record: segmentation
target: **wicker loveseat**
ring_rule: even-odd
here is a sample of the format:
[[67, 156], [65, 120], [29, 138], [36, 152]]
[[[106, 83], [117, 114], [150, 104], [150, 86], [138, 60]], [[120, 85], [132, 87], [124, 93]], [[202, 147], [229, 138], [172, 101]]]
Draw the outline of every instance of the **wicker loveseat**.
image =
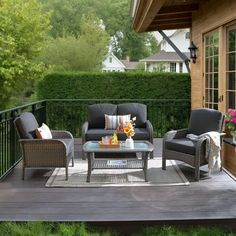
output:
[[[151, 122], [147, 118], [147, 106], [143, 104], [139, 103], [129, 103], [117, 104], [102, 103], [98, 104], [95, 104], [88, 106], [88, 121], [85, 122], [82, 128], [82, 145], [87, 141], [99, 141], [104, 136], [113, 134], [115, 130], [113, 129], [105, 129], [105, 114], [110, 115], [124, 115], [131, 114], [131, 118], [136, 117], [135, 126], [135, 134], [133, 138], [135, 140], [147, 140], [153, 143], [153, 128]], [[121, 131], [117, 131], [117, 135], [119, 140], [126, 140], [126, 135]], [[153, 153], [151, 153], [151, 158], [153, 157]], [[87, 158], [84, 155], [83, 153], [83, 158]]]
[[52, 135], [52, 139], [37, 139], [36, 137], [35, 130], [40, 127], [33, 114], [29, 112], [24, 112], [18, 117], [14, 121], [20, 140], [19, 140], [22, 148], [22, 152], [23, 156], [22, 159], [23, 165], [22, 163], [23, 170], [22, 179], [24, 179], [25, 173], [25, 168], [41, 168], [48, 167], [46, 168], [60, 167], [64, 167], [66, 171], [66, 181], [68, 178], [68, 164], [72, 158], [72, 167], [74, 164], [74, 140], [72, 135], [67, 131], [57, 131], [51, 130]]

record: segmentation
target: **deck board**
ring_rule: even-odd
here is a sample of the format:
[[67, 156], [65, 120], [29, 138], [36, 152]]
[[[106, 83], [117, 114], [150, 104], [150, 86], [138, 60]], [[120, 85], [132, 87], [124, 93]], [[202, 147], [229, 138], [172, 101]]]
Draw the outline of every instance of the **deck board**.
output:
[[[45, 184], [52, 171], [51, 169], [37, 170], [27, 170], [25, 182], [21, 180], [21, 168], [20, 163], [11, 174], [0, 183], [0, 221], [6, 221], [10, 220], [19, 221], [30, 221], [34, 220], [53, 221], [63, 221], [110, 222], [125, 221], [129, 222], [134, 221], [144, 222], [149, 221], [159, 222], [166, 221], [178, 221], [201, 220], [205, 222], [208, 220], [232, 220], [236, 222], [236, 182], [228, 175], [224, 172], [219, 172], [210, 178], [204, 177], [198, 182], [194, 182], [192, 168], [180, 163], [179, 165], [185, 175], [191, 183], [189, 186], [146, 187], [124, 187], [94, 188], [46, 188]], [[155, 156], [161, 157], [161, 139], [155, 139]], [[81, 149], [80, 140], [77, 140], [75, 149], [77, 158], [81, 157]]]

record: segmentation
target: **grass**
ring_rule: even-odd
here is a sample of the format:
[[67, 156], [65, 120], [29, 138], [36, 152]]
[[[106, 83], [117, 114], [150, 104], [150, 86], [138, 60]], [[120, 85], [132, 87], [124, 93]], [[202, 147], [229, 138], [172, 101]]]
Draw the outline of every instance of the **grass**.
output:
[[203, 227], [185, 228], [181, 228], [169, 226], [165, 226], [161, 227], [157, 226], [153, 227], [146, 227], [138, 232], [131, 233], [127, 234], [115, 232], [111, 230], [94, 229], [90, 227], [83, 223], [45, 223], [39, 222], [19, 223], [15, 223], [5, 222], [0, 224], [0, 236], [122, 236], [126, 235], [135, 236], [236, 236], [236, 233], [228, 229], [213, 227]]
[[133, 236], [235, 236], [236, 234], [232, 231], [227, 229], [214, 227], [202, 227], [182, 228], [175, 227], [169, 226], [166, 226], [162, 227], [147, 227], [142, 230], [142, 232], [134, 234], [130, 234]]
[[91, 228], [89, 230], [88, 227], [83, 223], [49, 223], [36, 222], [22, 223], [12, 223], [6, 222], [8, 223], [0, 223], [0, 236], [110, 236], [117, 235], [111, 231], [96, 231]]

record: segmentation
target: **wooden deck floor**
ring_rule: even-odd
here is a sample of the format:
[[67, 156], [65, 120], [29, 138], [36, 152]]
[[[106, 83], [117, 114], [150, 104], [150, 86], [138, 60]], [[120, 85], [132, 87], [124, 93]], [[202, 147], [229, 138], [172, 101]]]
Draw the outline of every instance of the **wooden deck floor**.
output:
[[[21, 170], [20, 165], [6, 178], [0, 184], [0, 221], [29, 221], [33, 220], [50, 221], [65, 221], [106, 222], [142, 222], [195, 221], [209, 222], [212, 220], [227, 220], [232, 223], [236, 223], [236, 182], [232, 179], [224, 172], [218, 173], [211, 178], [202, 178], [200, 182], [193, 182], [193, 172], [191, 168], [181, 164], [180, 166], [183, 172], [191, 183], [189, 186], [153, 187], [87, 188], [45, 188], [44, 186], [52, 171], [50, 170], [27, 170], [27, 176], [25, 181], [21, 181]], [[161, 139], [155, 139], [155, 156], [161, 156]], [[76, 145], [76, 156], [78, 159], [80, 155], [81, 146], [78, 141]]]

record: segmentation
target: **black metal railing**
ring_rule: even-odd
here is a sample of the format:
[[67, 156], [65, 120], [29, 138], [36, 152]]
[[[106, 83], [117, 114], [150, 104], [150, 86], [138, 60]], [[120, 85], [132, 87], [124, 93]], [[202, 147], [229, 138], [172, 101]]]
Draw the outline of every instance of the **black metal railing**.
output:
[[88, 105], [96, 103], [112, 103], [114, 104], [130, 102], [137, 102], [142, 103], [147, 105], [148, 109], [148, 118], [153, 125], [154, 129], [154, 137], [162, 137], [168, 130], [181, 128], [187, 126], [189, 116], [190, 112], [190, 101], [186, 99], [180, 99], [176, 100], [172, 99], [129, 99], [113, 99], [115, 100], [107, 99], [76, 99], [58, 100], [47, 100], [47, 121], [50, 127], [54, 129], [65, 129], [70, 131], [76, 137], [81, 137], [81, 128], [83, 124], [87, 119], [87, 109]]
[[32, 112], [40, 123], [46, 122], [46, 101], [40, 101], [38, 102], [32, 103], [7, 110], [0, 112], [0, 178], [4, 177], [21, 159], [21, 152], [17, 134], [14, 125], [14, 119], [23, 112], [28, 111]]
[[13, 121], [20, 114], [25, 111], [30, 111], [35, 115], [40, 125], [44, 122], [52, 129], [60, 129], [69, 131], [78, 139], [81, 135], [81, 129], [83, 124], [87, 119], [87, 109], [88, 105], [96, 103], [112, 103], [114, 104], [130, 102], [139, 102], [147, 105], [148, 109], [148, 118], [153, 125], [155, 137], [161, 137], [169, 130], [182, 128], [187, 126], [190, 112], [190, 100], [184, 99], [134, 99], [113, 99], [115, 100], [107, 99], [50, 99], [33, 103], [7, 110], [0, 112], [0, 179], [4, 176], [18, 163], [21, 158], [21, 153], [19, 144]]

